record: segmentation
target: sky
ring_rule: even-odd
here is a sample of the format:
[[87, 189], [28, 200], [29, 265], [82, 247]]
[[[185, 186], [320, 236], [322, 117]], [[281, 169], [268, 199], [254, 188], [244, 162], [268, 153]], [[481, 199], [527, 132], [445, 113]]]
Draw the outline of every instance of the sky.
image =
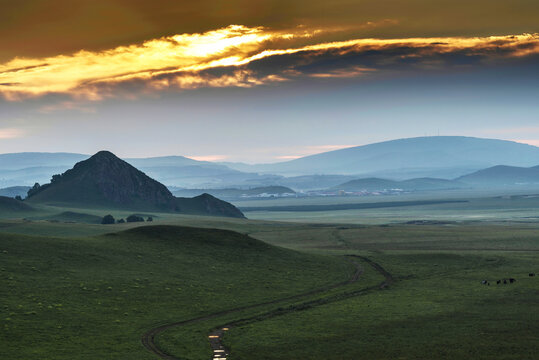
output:
[[26, 0], [21, 2], [0, 0], [0, 153], [32, 151], [94, 153], [104, 148], [124, 157], [182, 155], [201, 160], [258, 163], [275, 162], [346, 147], [406, 137], [445, 135], [458, 135], [505, 139], [539, 145], [539, 4], [534, 0], [493, 1], [429, 0], [347, 0], [325, 1], [287, 0], [233, 1], [203, 0], [194, 2], [162, 0]]

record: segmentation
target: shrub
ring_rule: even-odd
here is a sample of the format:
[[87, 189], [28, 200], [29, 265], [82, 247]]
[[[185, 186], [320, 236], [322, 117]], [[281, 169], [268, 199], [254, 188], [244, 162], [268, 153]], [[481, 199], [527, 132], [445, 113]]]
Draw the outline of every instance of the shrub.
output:
[[62, 175], [58, 174], [54, 174], [56, 175], [53, 175], [51, 179], [51, 183], [57, 182], [57, 181], [61, 179]]
[[101, 222], [101, 224], [114, 224], [115, 222], [115, 220], [113, 216], [109, 214], [105, 216], [104, 216]]
[[128, 223], [133, 222], [144, 222], [144, 219], [141, 217], [137, 215], [134, 214], [127, 217], [126, 220]]

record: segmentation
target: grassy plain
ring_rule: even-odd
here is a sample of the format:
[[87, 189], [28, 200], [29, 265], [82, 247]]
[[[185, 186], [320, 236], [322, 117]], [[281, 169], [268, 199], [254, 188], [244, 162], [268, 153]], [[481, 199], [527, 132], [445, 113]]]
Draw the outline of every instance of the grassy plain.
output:
[[2, 234], [0, 240], [2, 304], [0, 310], [1, 336], [0, 358], [5, 359], [149, 359], [153, 356], [141, 347], [140, 338], [142, 333], [155, 325], [208, 314], [225, 309], [254, 304], [291, 295], [346, 280], [354, 270], [350, 264], [334, 257], [309, 255], [274, 247], [242, 235], [228, 231], [156, 226], [137, 228], [123, 232], [93, 237], [42, 237]]
[[[224, 339], [233, 359], [539, 359], [539, 277], [528, 277], [528, 272], [539, 272], [539, 197], [524, 195], [471, 197], [460, 203], [352, 210], [347, 214], [335, 211], [281, 213], [272, 211], [260, 212], [258, 221], [152, 213], [156, 227], [140, 228], [141, 224], [98, 225], [87, 222], [109, 212], [105, 209], [71, 209], [42, 207], [21, 219], [18, 215], [0, 212], [0, 359], [152, 359], [157, 358], [141, 346], [141, 334], [155, 326], [246, 306], [253, 306], [182, 327], [170, 328], [157, 336], [157, 346], [180, 359], [209, 359], [211, 355], [206, 334], [212, 329], [242, 318], [252, 319], [230, 329]], [[394, 282], [382, 291], [375, 287], [383, 277], [358, 259], [364, 271], [359, 281], [346, 286], [286, 300], [278, 300], [347, 280], [355, 268], [340, 255], [359, 254], [377, 262], [394, 275]], [[335, 199], [286, 199], [287, 204], [323, 204], [341, 200]], [[496, 286], [496, 280], [513, 277], [517, 283]], [[265, 206], [285, 202], [270, 200], [258, 202]], [[116, 218], [128, 216], [128, 212], [111, 212]], [[58, 216], [68, 211], [83, 215], [63, 217]], [[486, 278], [491, 286], [479, 283]], [[276, 303], [255, 306], [272, 300]], [[302, 306], [314, 302], [317, 306]]]
[[[535, 359], [539, 356], [539, 314], [537, 310], [539, 303], [539, 287], [537, 279], [528, 277], [527, 270], [537, 268], [537, 254], [499, 253], [486, 254], [481, 252], [470, 254], [428, 252], [386, 252], [370, 256], [397, 275], [397, 280], [388, 289], [326, 305], [232, 328], [225, 336], [225, 343], [231, 351], [230, 359], [251, 359], [250, 354], [260, 354], [263, 359]], [[510, 285], [496, 285], [495, 279], [514, 276], [518, 282]], [[481, 279], [490, 279], [491, 286], [480, 285]]]
[[[536, 192], [518, 192], [508, 195], [498, 191], [490, 191], [485, 194], [481, 192], [477, 193], [468, 191], [455, 191], [443, 193], [424, 193], [384, 196], [346, 197], [296, 198], [234, 202], [237, 207], [249, 209], [245, 213], [248, 218], [257, 219], [311, 223], [381, 224], [400, 223], [417, 220], [445, 221], [518, 222], [534, 222], [538, 220], [539, 197]], [[338, 210], [331, 210], [334, 206], [340, 204], [365, 206], [370, 204], [373, 208]], [[304, 207], [304, 211], [281, 211], [281, 207]], [[408, 202], [411, 206], [395, 206], [391, 203]], [[427, 201], [440, 201], [433, 204], [423, 204]], [[385, 202], [388, 207], [382, 207]]]

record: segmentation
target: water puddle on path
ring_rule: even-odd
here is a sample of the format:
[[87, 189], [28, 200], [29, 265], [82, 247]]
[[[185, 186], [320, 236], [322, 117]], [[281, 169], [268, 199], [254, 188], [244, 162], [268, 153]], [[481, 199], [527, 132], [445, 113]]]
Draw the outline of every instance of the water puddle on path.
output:
[[215, 330], [209, 334], [208, 339], [210, 343], [210, 346], [212, 350], [212, 360], [225, 360], [229, 354], [227, 350], [222, 343], [222, 338], [225, 332], [230, 329], [227, 327], [222, 327], [222, 328]]

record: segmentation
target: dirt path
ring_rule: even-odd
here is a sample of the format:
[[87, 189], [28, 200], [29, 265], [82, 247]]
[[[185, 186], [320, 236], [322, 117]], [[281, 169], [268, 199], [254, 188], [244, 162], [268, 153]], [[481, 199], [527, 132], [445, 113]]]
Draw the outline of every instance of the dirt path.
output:
[[359, 258], [366, 262], [370, 265], [378, 272], [384, 276], [385, 280], [385, 281], [380, 284], [380, 288], [384, 288], [388, 286], [388, 285], [394, 281], [393, 276], [387, 271], [379, 264], [366, 257], [361, 256], [357, 255], [349, 255], [347, 256]]
[[155, 343], [155, 337], [160, 333], [170, 328], [181, 326], [204, 321], [241, 311], [267, 305], [276, 304], [281, 302], [318, 294], [356, 282], [360, 277], [363, 272], [361, 265], [357, 262], [349, 258], [354, 257], [359, 258], [365, 261], [385, 277], [385, 281], [377, 286], [342, 294], [338, 294], [328, 297], [309, 301], [299, 304], [289, 306], [285, 308], [281, 308], [253, 317], [236, 320], [224, 326], [220, 326], [215, 330], [210, 333], [208, 338], [213, 352], [212, 359], [223, 359], [227, 357], [228, 351], [222, 343], [222, 338], [225, 332], [232, 326], [253, 322], [299, 310], [304, 310], [319, 305], [358, 295], [377, 288], [383, 289], [393, 281], [393, 277], [378, 264], [367, 258], [356, 255], [349, 255], [346, 260], [351, 262], [356, 266], [356, 270], [351, 278], [347, 281], [324, 287], [300, 294], [253, 305], [246, 306], [223, 311], [208, 315], [183, 321], [166, 324], [152, 329], [142, 335], [142, 344], [150, 351], [162, 359], [173, 360], [179, 360], [179, 359], [162, 351]]
[[[208, 337], [213, 354], [212, 357], [213, 360], [226, 359], [229, 354], [229, 350], [223, 344], [222, 339], [225, 333], [233, 326], [244, 325], [264, 320], [289, 313], [293, 311], [299, 311], [309, 309], [313, 307], [360, 295], [377, 288], [382, 289], [386, 288], [389, 284], [393, 282], [393, 278], [391, 274], [385, 270], [382, 266], [368, 258], [357, 255], [346, 255], [349, 257], [354, 257], [362, 259], [370, 265], [378, 272], [384, 276], [384, 281], [376, 286], [354, 291], [349, 293], [339, 294], [321, 299], [313, 300], [296, 305], [289, 306], [289, 307], [268, 312], [264, 314], [244, 319], [236, 320], [218, 328], [210, 333]], [[356, 272], [354, 276], [348, 283], [352, 283], [358, 280], [360, 275]]]

